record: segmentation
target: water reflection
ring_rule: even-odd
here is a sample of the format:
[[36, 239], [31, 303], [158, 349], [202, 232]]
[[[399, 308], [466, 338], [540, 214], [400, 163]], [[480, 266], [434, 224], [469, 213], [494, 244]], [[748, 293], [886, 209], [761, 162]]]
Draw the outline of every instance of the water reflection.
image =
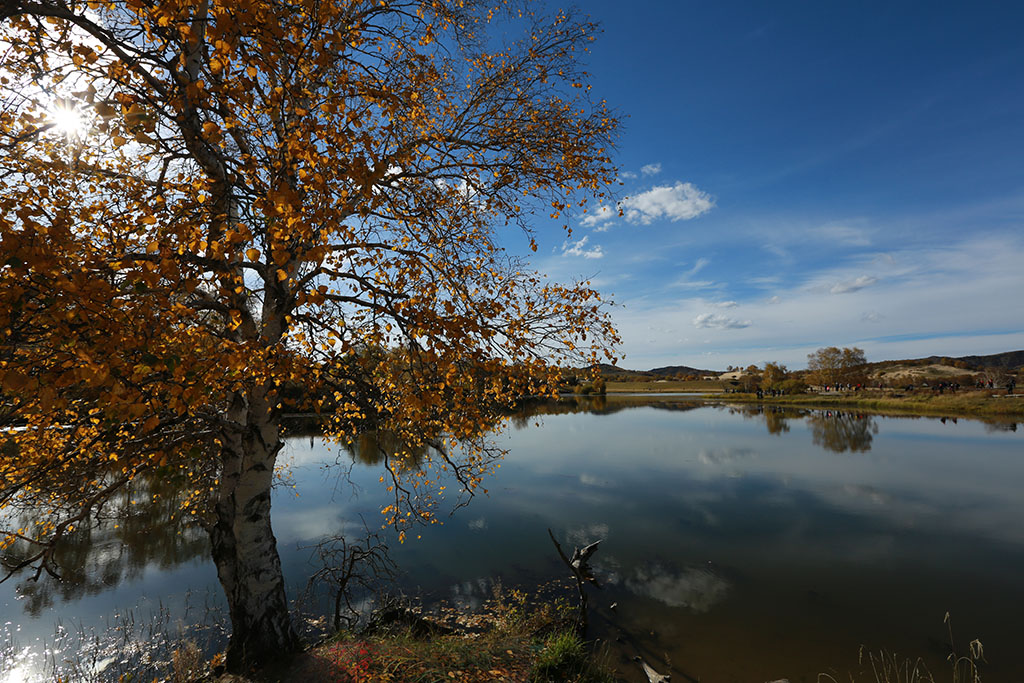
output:
[[515, 412], [510, 415], [511, 424], [518, 430], [536, 425], [538, 417], [573, 414], [610, 415], [633, 409], [644, 408], [672, 412], [682, 412], [689, 411], [705, 406], [703, 402], [695, 399], [672, 397], [659, 397], [655, 398], [645, 395], [564, 395], [557, 400], [541, 399], [531, 399], [523, 401]]
[[[396, 562], [410, 573], [402, 588], [427, 600], [442, 598], [472, 609], [491, 596], [496, 576], [507, 587], [541, 585], [564, 572], [546, 535], [549, 527], [568, 548], [605, 539], [593, 565], [603, 587], [594, 601], [620, 627], [634, 634], [657, 630], [662, 640], [635, 640], [706, 680], [815, 680], [815, 672], [854, 660], [860, 643], [922, 655], [921, 641], [950, 608], [962, 633], [981, 637], [993, 662], [991, 680], [1024, 680], [1024, 669], [1013, 649], [1024, 635], [1012, 608], [1023, 600], [1024, 545], [1021, 437], [1006, 423], [984, 427], [976, 421], [876, 417], [853, 413], [751, 405], [703, 407], [691, 400], [580, 396], [523, 409], [514, 419], [531, 429], [511, 430], [497, 438], [510, 453], [493, 479], [491, 495], [476, 498], [469, 513], [423, 531], [423, 540], [392, 545]], [[364, 515], [372, 525], [388, 495], [379, 484], [382, 460], [410, 450], [390, 435], [368, 434], [340, 452], [308, 437], [316, 430], [288, 443], [298, 495], [283, 487], [274, 492], [275, 528], [288, 578], [302, 585], [309, 574], [308, 551], [295, 549]], [[79, 587], [79, 595], [134, 578], [155, 596], [184, 588], [179, 561], [207, 555], [200, 531], [175, 525], [171, 490], [152, 503], [141, 491], [122, 528], [95, 528], [64, 561], [81, 568], [92, 588]], [[338, 460], [352, 465], [344, 495], [323, 473]], [[110, 592], [109, 607], [62, 605], [69, 618], [125, 604], [123, 593]], [[52, 597], [74, 601], [74, 593], [51, 584]], [[866, 453], [872, 457], [822, 457], [823, 452]], [[798, 641], [801, 652], [786, 660], [787, 647]]]
[[698, 461], [704, 465], [713, 466], [734, 465], [739, 462], [756, 456], [757, 452], [751, 448], [733, 447], [735, 448], [724, 447], [719, 448], [704, 448], [699, 451], [697, 457]]
[[846, 411], [804, 409], [770, 405], [740, 405], [729, 407], [730, 412], [741, 415], [746, 418], [763, 420], [769, 434], [780, 435], [790, 432], [790, 422], [794, 420], [803, 420], [811, 429], [813, 443], [833, 452], [868, 452], [871, 448], [874, 436], [878, 433], [877, 417]]
[[784, 410], [777, 407], [771, 407], [763, 412], [768, 432], [775, 435], [790, 432], [789, 421], [793, 415]]
[[853, 452], [865, 452], [870, 451], [874, 436], [878, 433], [878, 426], [875, 419], [871, 416], [839, 411], [820, 411], [807, 417], [807, 421], [812, 430], [812, 437], [815, 444], [832, 451], [840, 453], [848, 451]]
[[[68, 533], [55, 548], [54, 561], [60, 572], [59, 577], [43, 572], [37, 579], [27, 573], [16, 586], [24, 610], [31, 616], [37, 616], [57, 602], [70, 602], [111, 590], [123, 582], [139, 579], [149, 567], [168, 571], [183, 563], [209, 555], [208, 537], [196, 524], [182, 515], [182, 481], [163, 473], [149, 473], [138, 478], [101, 509], [90, 524], [81, 524], [74, 532]], [[3, 564], [15, 564], [33, 551], [21, 540], [2, 552]], [[19, 527], [33, 524], [24, 511], [18, 522]]]
[[460, 582], [450, 587], [450, 593], [449, 597], [452, 604], [464, 611], [478, 611], [489, 600], [494, 596], [496, 583], [493, 577], [477, 577], [477, 578]]
[[625, 587], [634, 594], [654, 599], [669, 607], [684, 608], [694, 614], [705, 613], [725, 598], [730, 589], [730, 584], [723, 578], [705, 568], [685, 568], [679, 571], [672, 571], [663, 567], [656, 563], [651, 563], [634, 569], [630, 576], [624, 582]]
[[425, 445], [419, 445], [411, 446], [395, 433], [383, 430], [374, 430], [360, 433], [353, 442], [345, 448], [355, 462], [366, 465], [379, 465], [387, 461], [397, 460], [403, 470], [418, 470], [430, 449]]

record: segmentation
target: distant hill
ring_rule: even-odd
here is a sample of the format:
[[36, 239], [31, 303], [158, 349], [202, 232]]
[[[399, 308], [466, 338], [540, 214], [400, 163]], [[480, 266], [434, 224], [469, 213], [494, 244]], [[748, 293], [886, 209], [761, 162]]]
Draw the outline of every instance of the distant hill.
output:
[[[868, 363], [868, 369], [878, 369], [896, 365], [916, 366], [945, 365], [954, 365], [958, 368], [974, 371], [978, 371], [988, 368], [1002, 368], [1013, 370], [1024, 367], [1024, 350], [1019, 350], [981, 356], [975, 355], [958, 357], [940, 356], [932, 356], [914, 359], [877, 361]], [[719, 370], [700, 369], [682, 365], [660, 367], [647, 370], [632, 370], [601, 362], [597, 367], [607, 380], [628, 380], [659, 379], [669, 377], [694, 375], [698, 376], [719, 375], [726, 371]]]
[[978, 371], [988, 368], [999, 368], [1013, 370], [1024, 367], [1024, 350], [1020, 350], [981, 356], [975, 355], [958, 357], [942, 356], [931, 356], [922, 358], [902, 360], [888, 360], [868, 363], [868, 368], [883, 368], [896, 365], [911, 366], [924, 366], [928, 365], [949, 366], [972, 371]]
[[688, 366], [666, 366], [649, 370], [648, 373], [661, 376], [690, 375], [703, 375], [720, 374], [720, 372], [710, 370], [698, 369]]
[[666, 366], [644, 371], [632, 370], [604, 363], [597, 366], [604, 378], [611, 380], [623, 380], [658, 379], [668, 377], [694, 375], [700, 376], [709, 375], [718, 375], [721, 371], [698, 369], [687, 366]]
[[[1015, 369], [1024, 366], [1024, 350], [1018, 350], [983, 356], [965, 356], [952, 359], [956, 361], [961, 361], [965, 363], [972, 369], [981, 369], [989, 367]], [[927, 360], [940, 360], [938, 357], [932, 356]]]

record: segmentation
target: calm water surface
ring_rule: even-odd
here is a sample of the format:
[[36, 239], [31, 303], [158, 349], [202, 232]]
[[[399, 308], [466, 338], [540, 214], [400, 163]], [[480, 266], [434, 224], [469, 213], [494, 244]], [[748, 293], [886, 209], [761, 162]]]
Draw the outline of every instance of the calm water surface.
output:
[[[1024, 599], [1024, 430], [976, 421], [878, 417], [847, 413], [701, 405], [689, 399], [613, 399], [546, 409], [555, 414], [519, 419], [496, 440], [509, 451], [496, 475], [484, 484], [491, 490], [438, 526], [422, 529], [422, 539], [391, 544], [407, 591], [473, 608], [489, 597], [494, 583], [530, 587], [564, 576], [546, 529], [571, 546], [604, 539], [593, 563], [604, 588], [591, 594], [593, 635], [610, 640], [623, 672], [639, 682], [639, 669], [627, 659], [638, 653], [679, 681], [815, 681], [819, 672], [855, 670], [860, 645], [924, 657], [933, 671], [942, 670], [948, 641], [943, 615], [951, 612], [958, 649], [977, 637], [985, 646], [984, 681], [1024, 681], [1024, 625], [1018, 613]], [[0, 625], [7, 621], [8, 643], [0, 683], [21, 683], [56, 629], [102, 629], [118, 615], [142, 622], [155, 612], [171, 631], [208, 619], [223, 604], [201, 532], [166, 526], [169, 504], [133, 507], [133, 517], [67, 550], [66, 563], [84, 568], [77, 581], [0, 584]], [[361, 528], [360, 516], [376, 527], [384, 494], [378, 481], [381, 465], [306, 437], [290, 440], [282, 459], [289, 463], [290, 482], [275, 489], [274, 524], [287, 576], [297, 594], [311, 571], [309, 546], [325, 535]], [[346, 481], [327, 464], [354, 463]]]

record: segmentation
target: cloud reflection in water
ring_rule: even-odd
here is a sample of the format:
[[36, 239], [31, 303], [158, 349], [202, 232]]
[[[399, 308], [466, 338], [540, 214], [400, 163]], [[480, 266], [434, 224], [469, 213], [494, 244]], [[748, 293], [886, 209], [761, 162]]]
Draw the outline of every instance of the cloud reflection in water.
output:
[[700, 568], [686, 568], [679, 572], [674, 573], [656, 564], [635, 568], [624, 583], [625, 587], [635, 594], [651, 598], [671, 607], [685, 608], [696, 614], [707, 612], [726, 597], [732, 586], [726, 580], [706, 569]]

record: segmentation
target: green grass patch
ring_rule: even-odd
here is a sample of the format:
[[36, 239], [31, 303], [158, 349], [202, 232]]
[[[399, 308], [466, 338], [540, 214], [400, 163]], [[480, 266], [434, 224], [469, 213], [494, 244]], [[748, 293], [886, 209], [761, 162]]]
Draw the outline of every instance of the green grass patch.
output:
[[559, 683], [566, 681], [581, 683], [614, 683], [615, 679], [614, 675], [609, 669], [594, 662], [587, 647], [572, 630], [563, 630], [550, 635], [544, 642], [543, 646], [533, 659], [529, 680], [533, 683]]

